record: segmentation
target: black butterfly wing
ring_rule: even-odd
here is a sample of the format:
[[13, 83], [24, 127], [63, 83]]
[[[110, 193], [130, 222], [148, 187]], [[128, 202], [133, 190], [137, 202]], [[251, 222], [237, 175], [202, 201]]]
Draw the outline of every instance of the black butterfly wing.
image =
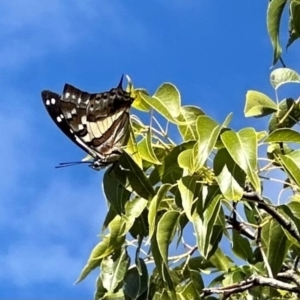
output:
[[44, 105], [50, 116], [54, 122], [66, 136], [67, 136], [78, 146], [86, 152], [95, 157], [95, 153], [89, 149], [88, 148], [76, 134], [72, 129], [66, 119], [61, 107], [61, 97], [59, 94], [52, 92], [48, 90], [44, 90], [41, 94]]
[[89, 149], [94, 150], [98, 158], [105, 163], [116, 161], [121, 153], [122, 148], [126, 143], [128, 139], [129, 129], [129, 110], [133, 100], [129, 93], [123, 90], [120, 82], [119, 86], [107, 92], [91, 94], [80, 90], [71, 85], [66, 84], [61, 99], [61, 105], [62, 111], [69, 124], [72, 129], [89, 148]]
[[42, 98], [45, 106], [50, 116], [60, 129], [77, 145], [94, 158], [98, 166], [106, 165], [117, 160], [121, 153], [123, 146], [127, 143], [129, 135], [129, 110], [134, 99], [130, 95], [130, 94], [122, 89], [122, 78], [117, 88], [114, 88], [107, 92], [91, 94], [80, 90], [69, 84], [65, 84], [63, 92], [61, 96], [50, 91], [42, 91]]

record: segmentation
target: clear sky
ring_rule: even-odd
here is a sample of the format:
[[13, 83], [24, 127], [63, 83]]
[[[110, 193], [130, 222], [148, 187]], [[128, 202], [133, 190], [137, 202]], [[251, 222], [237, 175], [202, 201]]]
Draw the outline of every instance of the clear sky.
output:
[[[253, 120], [244, 118], [243, 111], [246, 91], [253, 88], [274, 96], [269, 83], [269, 76], [272, 59], [272, 51], [266, 28], [266, 8], [268, 1], [239, 0], [227, 1], [195, 0], [153, 1], [71, 0], [13, 0], [0, 2], [0, 78], [1, 96], [0, 124], [2, 136], [0, 149], [1, 159], [0, 202], [0, 299], [91, 299], [94, 289], [94, 282], [97, 271], [77, 286], [73, 285], [86, 261], [91, 250], [97, 242], [106, 209], [101, 187], [102, 172], [96, 172], [85, 166], [57, 170], [53, 167], [61, 162], [79, 160], [86, 155], [78, 148], [56, 127], [43, 106], [40, 93], [45, 88], [60, 93], [66, 82], [91, 92], [100, 92], [116, 86], [122, 73], [129, 74], [136, 86], [145, 88], [152, 92], [162, 83], [168, 81], [173, 83], [181, 90], [183, 104], [195, 104], [221, 123], [230, 111], [234, 112], [232, 127], [236, 129], [251, 125]], [[285, 61], [299, 66], [298, 44], [291, 47]], [[255, 127], [260, 128], [266, 123], [260, 121]]]

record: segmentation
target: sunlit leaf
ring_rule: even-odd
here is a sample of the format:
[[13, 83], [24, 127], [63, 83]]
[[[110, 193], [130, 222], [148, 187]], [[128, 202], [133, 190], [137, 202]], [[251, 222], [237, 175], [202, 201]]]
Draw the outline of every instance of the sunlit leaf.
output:
[[268, 3], [267, 17], [267, 25], [268, 31], [271, 41], [273, 48], [274, 53], [273, 60], [273, 65], [277, 62], [281, 55], [282, 51], [279, 40], [279, 34], [280, 22], [283, 10], [287, 0], [273, 0]]
[[192, 140], [196, 140], [198, 136], [197, 134], [196, 127], [196, 121], [199, 115], [204, 115], [204, 112], [199, 108], [195, 106], [182, 106], [180, 110], [181, 113], [180, 118], [181, 119], [187, 123], [187, 125], [178, 125], [178, 128], [181, 134], [181, 135], [185, 141]]
[[300, 83], [300, 77], [298, 73], [291, 69], [287, 68], [278, 68], [274, 70], [273, 70], [270, 75], [270, 81], [272, 86], [276, 89], [277, 89], [282, 85], [286, 84], [287, 83]]
[[273, 114], [269, 121], [269, 125], [268, 128], [270, 132], [272, 132], [277, 129], [282, 128], [290, 128], [296, 124], [300, 119], [300, 112], [299, 103], [294, 101], [291, 97], [280, 102], [278, 112], [275, 114]]
[[169, 263], [168, 262], [168, 249], [170, 242], [171, 242], [178, 224], [180, 213], [177, 211], [169, 211], [165, 213], [164, 214], [159, 221], [157, 227], [157, 237], [158, 247], [161, 254], [161, 256], [165, 264]]
[[287, 246], [287, 239], [281, 227], [275, 220], [271, 219], [262, 229], [261, 235], [262, 245], [267, 258], [274, 276], [281, 270], [284, 259], [288, 249]]
[[283, 129], [279, 129], [275, 130], [271, 133], [269, 135], [265, 140], [266, 143], [273, 142], [292, 143], [300, 143], [300, 133], [291, 129], [287, 128], [281, 128]]
[[163, 200], [166, 194], [169, 190], [171, 188], [171, 184], [165, 184], [161, 185], [157, 193], [150, 202], [148, 215], [149, 231], [149, 242], [156, 228], [156, 218], [160, 202]]
[[138, 152], [143, 159], [153, 164], [161, 164], [161, 163], [157, 158], [153, 150], [151, 139], [151, 132], [150, 128], [149, 128], [145, 138], [142, 139], [138, 144]]
[[261, 188], [259, 178], [257, 174], [257, 137], [254, 128], [245, 128], [236, 133], [231, 130], [226, 131], [222, 133], [221, 137], [222, 141], [232, 158], [241, 169], [245, 172], [256, 191], [260, 192]]
[[262, 117], [277, 111], [277, 107], [273, 100], [266, 95], [260, 92], [252, 90], [249, 90], [246, 95], [246, 101], [244, 111], [245, 116], [248, 117]]
[[107, 291], [108, 293], [112, 293], [119, 283], [119, 282], [123, 281], [130, 262], [130, 258], [127, 253], [127, 251], [124, 247], [122, 250], [114, 252], [112, 255], [110, 255], [102, 260], [101, 265], [101, 278], [103, 286]]
[[225, 148], [219, 150], [216, 155], [214, 159], [214, 170], [216, 177], [218, 183], [221, 191], [225, 198], [229, 200], [240, 200], [243, 194], [245, 183], [246, 177], [245, 173], [235, 162], [229, 154]]

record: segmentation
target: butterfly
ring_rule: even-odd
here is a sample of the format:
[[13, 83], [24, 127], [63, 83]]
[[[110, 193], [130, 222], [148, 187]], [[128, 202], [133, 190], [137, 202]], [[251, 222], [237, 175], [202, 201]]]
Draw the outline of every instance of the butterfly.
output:
[[[78, 146], [90, 155], [94, 159], [90, 165], [94, 170], [99, 170], [117, 161], [122, 153], [123, 148], [127, 144], [130, 132], [129, 110], [134, 99], [131, 95], [122, 88], [123, 78], [122, 75], [119, 85], [109, 91], [100, 93], [90, 93], [82, 91], [75, 87], [69, 84], [65, 84], [62, 95], [46, 90], [41, 93], [43, 102], [51, 118], [60, 129], [67, 136]], [[62, 163], [61, 166], [71, 165], [77, 163]]]

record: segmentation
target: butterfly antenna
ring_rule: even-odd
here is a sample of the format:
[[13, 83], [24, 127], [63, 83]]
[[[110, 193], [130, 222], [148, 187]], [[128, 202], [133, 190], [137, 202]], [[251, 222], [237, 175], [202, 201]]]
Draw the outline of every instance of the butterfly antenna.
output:
[[123, 79], [124, 75], [123, 74], [117, 87], [117, 88], [121, 88], [122, 90]]
[[92, 162], [86, 161], [79, 161], [77, 162], [69, 162], [61, 163], [57, 166], [54, 168], [60, 168], [69, 167], [81, 164], [90, 163]]

